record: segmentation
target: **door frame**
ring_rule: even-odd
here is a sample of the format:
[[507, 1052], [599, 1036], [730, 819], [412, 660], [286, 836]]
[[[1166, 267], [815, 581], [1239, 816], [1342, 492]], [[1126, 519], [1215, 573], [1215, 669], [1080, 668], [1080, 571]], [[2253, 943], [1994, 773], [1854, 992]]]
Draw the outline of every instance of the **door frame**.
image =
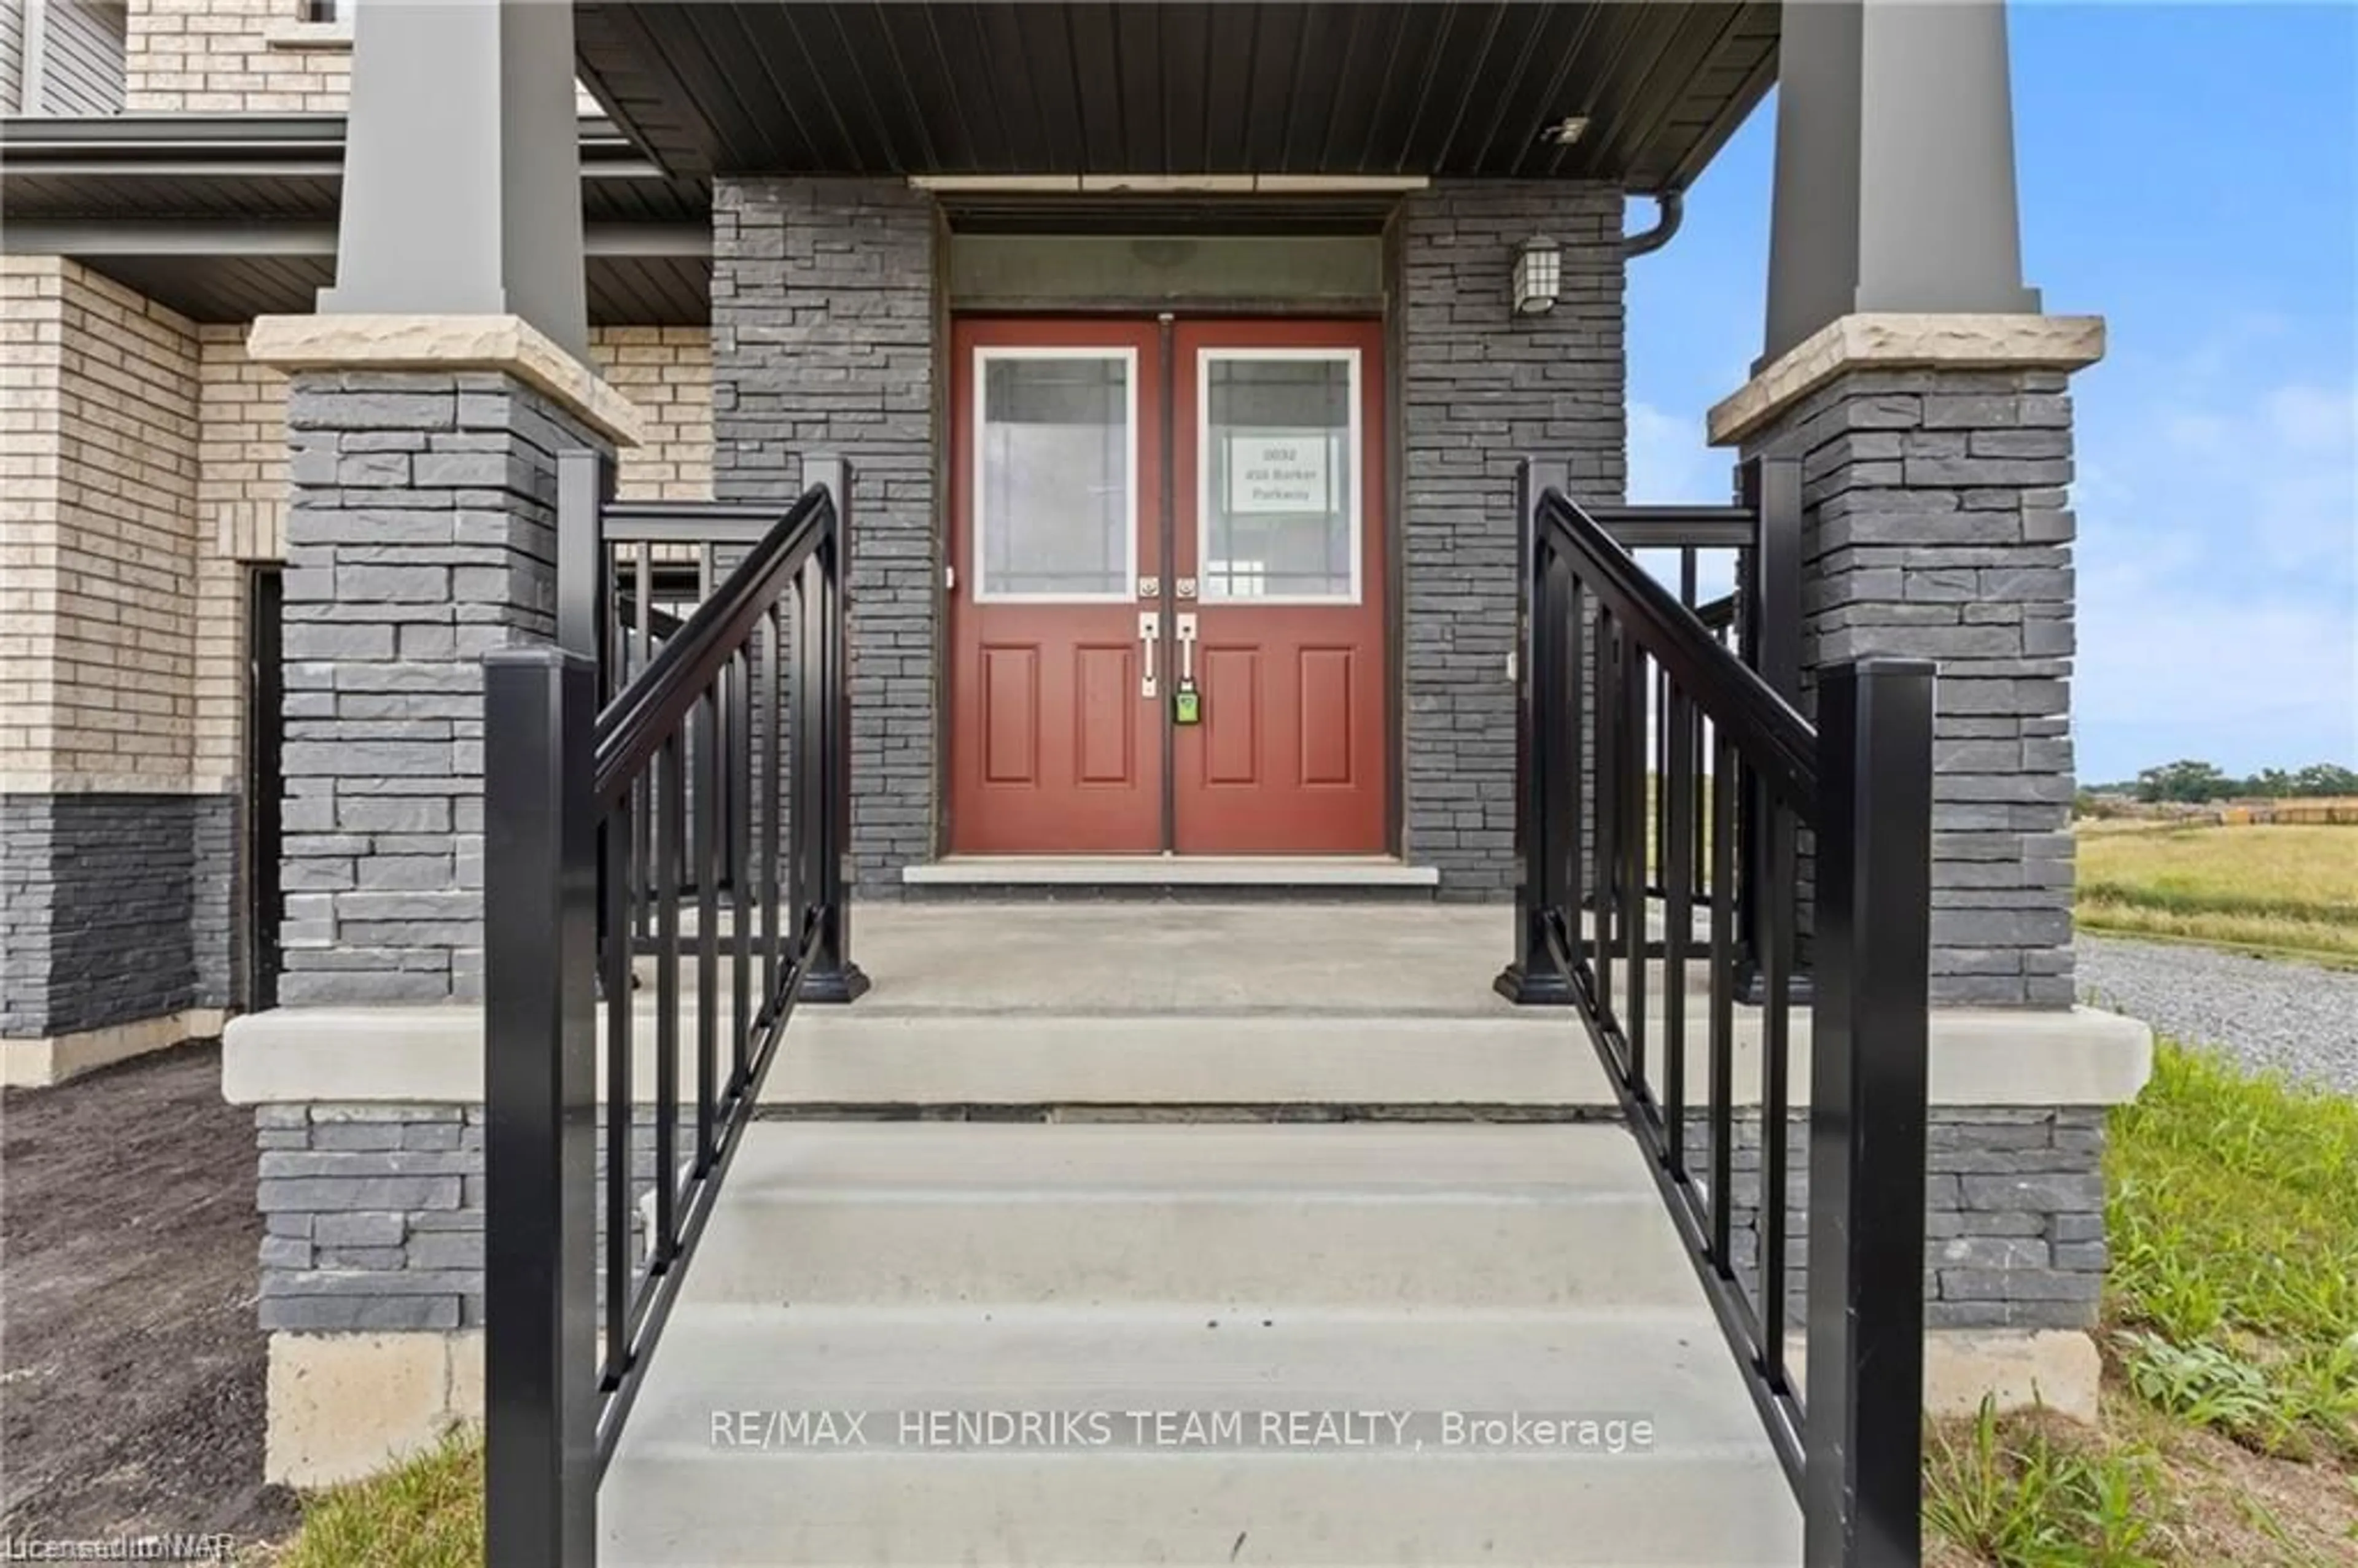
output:
[[[1405, 437], [1398, 314], [1384, 301], [1236, 301], [1195, 308], [1157, 301], [1094, 301], [1069, 308], [1029, 310], [957, 308], [944, 292], [936, 311], [935, 461], [938, 565], [934, 582], [937, 624], [933, 854], [937, 859], [952, 853], [957, 708], [953, 687], [957, 653], [950, 570], [960, 569], [953, 511], [973, 434], [959, 416], [951, 390], [968, 371], [960, 362], [960, 328], [968, 323], [1034, 327], [1051, 331], [1120, 321], [1154, 326], [1159, 337], [1156, 436], [1162, 443], [1162, 553], [1154, 567], [1169, 600], [1174, 557], [1174, 437], [1175, 326], [1179, 323], [1373, 323], [1380, 349], [1380, 384], [1367, 390], [1382, 428], [1365, 442], [1367, 457], [1379, 467], [1383, 518], [1375, 538], [1383, 552], [1380, 592], [1384, 725], [1384, 855], [1402, 856], [1405, 833], [1405, 596], [1408, 589], [1405, 545]], [[1168, 722], [1158, 726], [1163, 783], [1162, 854], [1175, 858], [1174, 749]], [[1157, 667], [1170, 671], [1176, 631], [1166, 608]], [[1385, 276], [1392, 279], [1398, 269], [1388, 241]]]
[[251, 564], [245, 572], [245, 755], [242, 856], [243, 860], [243, 951], [237, 983], [240, 1004], [249, 1011], [276, 1007], [281, 963], [281, 849], [283, 838], [284, 784], [282, 759], [284, 731], [282, 631], [283, 575], [278, 562]]
[[[959, 683], [960, 671], [979, 677], [979, 668], [968, 669], [970, 644], [994, 609], [1031, 605], [1048, 614], [1062, 607], [1078, 615], [1120, 616], [1129, 621], [1156, 605], [1137, 594], [1140, 579], [1164, 576], [1164, 510], [1168, 486], [1160, 432], [1168, 414], [1152, 406], [1168, 382], [1160, 366], [1168, 334], [1133, 314], [1044, 317], [971, 313], [950, 319], [943, 335], [947, 362], [939, 465], [946, 477], [938, 537], [945, 571], [936, 581], [941, 609], [936, 699], [942, 720], [936, 752], [936, 854], [947, 851], [961, 837], [956, 813], [960, 784], [985, 737], [959, 730], [960, 710], [975, 699]], [[1130, 450], [1125, 594], [1086, 597], [1020, 594], [979, 598], [983, 575], [973, 555], [979, 533], [979, 461], [985, 403], [981, 374], [989, 358], [1101, 359], [1117, 355], [1126, 359]], [[1138, 741], [1137, 777], [1161, 797], [1152, 812], [1154, 842], [1168, 843], [1167, 777], [1170, 746], [1166, 725], [1156, 721]], [[1170, 633], [1167, 615], [1154, 646], [1157, 671], [1163, 670]], [[1147, 824], [1136, 822], [1110, 837], [1141, 842]], [[1142, 548], [1138, 534], [1152, 519], [1156, 544]], [[1151, 848], [1118, 850], [1069, 849], [1066, 853], [1155, 853]], [[1108, 816], [1091, 825], [1103, 837], [1118, 819]], [[1125, 640], [1135, 648], [1139, 630], [1132, 624]], [[968, 849], [969, 853], [1056, 853]]]
[[[1364, 317], [1292, 317], [1280, 320], [1225, 314], [1174, 324], [1175, 349], [1170, 375], [1187, 384], [1171, 397], [1174, 421], [1183, 408], [1191, 425], [1174, 437], [1169, 461], [1188, 492], [1169, 520], [1174, 550], [1194, 559], [1199, 576], [1212, 498], [1207, 426], [1215, 360], [1348, 363], [1348, 414], [1357, 432], [1352, 446], [1350, 540], [1352, 591], [1347, 599], [1285, 594], [1225, 600], [1196, 599], [1211, 643], [1210, 625], [1229, 622], [1232, 613], [1256, 605], [1281, 619], [1345, 617], [1357, 638], [1372, 633], [1378, 642], [1364, 673], [1376, 688], [1364, 699], [1374, 712], [1355, 706], [1351, 726], [1370, 720], [1381, 736], [1367, 773], [1378, 794], [1357, 844], [1291, 850], [1304, 857], [1387, 854], [1398, 849], [1395, 805], [1400, 785], [1399, 713], [1391, 690], [1398, 623], [1391, 611], [1398, 556], [1392, 526], [1392, 485], [1386, 474], [1390, 350], [1381, 322]], [[1208, 829], [1209, 792], [1193, 795], [1196, 838]], [[1187, 750], [1186, 731], [1173, 731], [1174, 753]], [[1174, 812], [1189, 804], [1174, 781]], [[1209, 729], [1195, 730], [1195, 744], [1209, 745]], [[1209, 854], [1272, 852], [1238, 849]], [[1388, 509], [1370, 519], [1369, 507]]]

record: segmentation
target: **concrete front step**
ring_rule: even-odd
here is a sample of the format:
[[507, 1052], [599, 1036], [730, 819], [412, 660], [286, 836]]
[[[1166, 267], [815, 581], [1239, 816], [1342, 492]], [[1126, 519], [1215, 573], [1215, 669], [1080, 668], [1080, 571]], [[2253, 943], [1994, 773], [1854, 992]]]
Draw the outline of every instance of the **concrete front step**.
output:
[[[1628, 1137], [1617, 1127], [1137, 1126], [763, 1123], [750, 1130], [600, 1493], [604, 1561], [612, 1563], [1442, 1563], [1789, 1564], [1798, 1560], [1798, 1516], [1720, 1335]], [[867, 1412], [857, 1445], [826, 1446], [806, 1422], [825, 1411]], [[1357, 1446], [1319, 1443], [1318, 1413], [1356, 1412]], [[1485, 1446], [1450, 1416], [1526, 1417]], [[1001, 1426], [960, 1433], [954, 1411]]]
[[1273, 1564], [1304, 1568], [1494, 1563], [1551, 1568], [1790, 1568], [1801, 1561], [1801, 1528], [1791, 1497], [1774, 1463], [1731, 1454], [1604, 1458], [1539, 1454], [1040, 1454], [795, 1455], [706, 1453], [635, 1458], [609, 1474], [600, 1561], [611, 1568], [685, 1568], [688, 1565], [1034, 1565], [1038, 1568], [1126, 1568], [1131, 1564]]
[[[1516, 1008], [1491, 995], [1433, 1011], [1364, 1015], [1310, 1007], [1166, 1005], [1163, 1010], [1028, 1011], [897, 1002], [881, 989], [854, 1005], [798, 1009], [763, 1096], [766, 1104], [807, 1108], [977, 1107], [1201, 1110], [1311, 1108], [1404, 1114], [1589, 1114], [1613, 1111], [1617, 1103], [1576, 1014], [1565, 1008]], [[1931, 1092], [1934, 1104], [1985, 1106], [2113, 1103], [2142, 1083], [2150, 1047], [2141, 1025], [2084, 1008], [2064, 1012], [1944, 1007], [1930, 1015]], [[1763, 1012], [1740, 1006], [1734, 1011], [1732, 1082], [1738, 1105], [1756, 1104], [1760, 1090]], [[1710, 1011], [1692, 972], [1684, 1024], [1687, 1104], [1703, 1105], [1708, 1087]], [[1799, 1006], [1790, 1013], [1790, 1093], [1796, 1108], [1807, 1105], [1812, 1013]], [[1664, 1093], [1664, 1008], [1658, 965], [1648, 990], [1645, 1036], [1651, 1082]], [[638, 1003], [639, 1098], [649, 1098], [654, 1081], [654, 1002], [644, 991]], [[698, 1012], [690, 997], [678, 1027], [685, 1050], [693, 1051]], [[1616, 979], [1616, 1006], [1628, 1022], [1627, 994]]]
[[1328, 1304], [1414, 1308], [1606, 1304], [1673, 1306], [1692, 1299], [1694, 1280], [1634, 1146], [1617, 1127], [987, 1125], [759, 1126], [730, 1173], [727, 1205], [714, 1216], [693, 1275], [702, 1300], [781, 1305], [833, 1303], [1066, 1304], [1186, 1303], [1221, 1311]]
[[[1424, 1412], [1525, 1411], [1645, 1421], [1649, 1432], [1628, 1453], [1751, 1452], [1762, 1434], [1758, 1414], [1730, 1374], [1730, 1352], [1700, 1295], [1678, 1304], [1532, 1311], [1379, 1312], [1359, 1308], [1316, 1308], [1211, 1315], [1192, 1307], [857, 1306], [765, 1307], [708, 1303], [699, 1292], [698, 1304], [676, 1310], [663, 1343], [660, 1369], [634, 1407], [628, 1429], [633, 1454], [731, 1445], [714, 1431], [718, 1413], [794, 1409], [882, 1411], [1033, 1409], [1259, 1411], [1281, 1395], [1286, 1408]], [[870, 1421], [866, 1439], [888, 1446], [903, 1435], [896, 1423]], [[1125, 1424], [1105, 1446], [1152, 1446]]]

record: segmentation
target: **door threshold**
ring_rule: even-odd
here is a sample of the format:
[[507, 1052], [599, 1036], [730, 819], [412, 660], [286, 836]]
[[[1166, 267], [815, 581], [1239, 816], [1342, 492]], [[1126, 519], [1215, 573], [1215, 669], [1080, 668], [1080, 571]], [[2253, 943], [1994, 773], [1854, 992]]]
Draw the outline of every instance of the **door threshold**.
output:
[[1438, 868], [1409, 865], [1389, 856], [1181, 856], [1151, 854], [1093, 856], [957, 855], [902, 868], [902, 881], [911, 886], [961, 887], [1232, 887], [1329, 889], [1380, 888], [1429, 889], [1440, 883]]

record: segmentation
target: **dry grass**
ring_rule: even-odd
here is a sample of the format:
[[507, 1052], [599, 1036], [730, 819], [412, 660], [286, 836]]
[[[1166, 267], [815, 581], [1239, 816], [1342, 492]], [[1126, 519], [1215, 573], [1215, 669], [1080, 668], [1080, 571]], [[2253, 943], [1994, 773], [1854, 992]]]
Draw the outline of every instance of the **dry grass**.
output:
[[2338, 962], [2358, 962], [2358, 831], [2345, 826], [2180, 827], [2106, 822], [2082, 825], [2077, 849], [2080, 925], [2093, 931], [2196, 941], [2262, 952], [2317, 957]]

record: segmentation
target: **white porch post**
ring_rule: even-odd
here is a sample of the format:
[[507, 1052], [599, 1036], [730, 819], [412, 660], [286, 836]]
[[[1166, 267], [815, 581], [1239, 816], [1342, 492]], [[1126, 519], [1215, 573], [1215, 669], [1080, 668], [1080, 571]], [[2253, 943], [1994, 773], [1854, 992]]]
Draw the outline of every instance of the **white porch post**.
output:
[[399, 0], [357, 6], [336, 285], [319, 295], [322, 314], [516, 315], [578, 361], [588, 352], [572, 6], [546, 0]]
[[1855, 312], [2032, 313], [2039, 297], [2022, 284], [2006, 13], [1998, 0], [1791, 0], [1783, 8], [1767, 331], [1762, 368], [1839, 317]]

